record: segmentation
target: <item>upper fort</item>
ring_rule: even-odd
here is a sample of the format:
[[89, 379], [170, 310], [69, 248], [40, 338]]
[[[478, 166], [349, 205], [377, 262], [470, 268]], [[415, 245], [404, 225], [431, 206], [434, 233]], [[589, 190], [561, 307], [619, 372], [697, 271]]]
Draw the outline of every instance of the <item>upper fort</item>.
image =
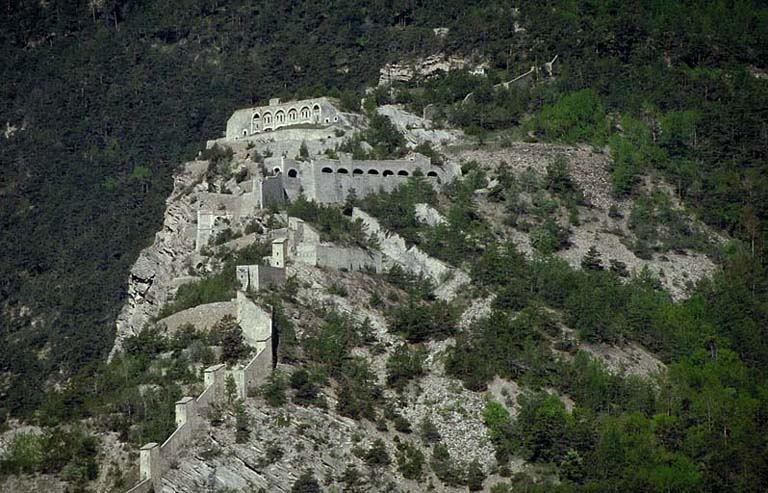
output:
[[327, 98], [318, 98], [287, 102], [282, 102], [277, 98], [270, 99], [269, 105], [242, 109], [235, 111], [228, 121], [226, 131], [226, 139], [231, 141], [243, 139], [256, 134], [267, 132], [294, 125], [313, 125], [326, 126], [335, 124], [340, 121], [341, 115]]

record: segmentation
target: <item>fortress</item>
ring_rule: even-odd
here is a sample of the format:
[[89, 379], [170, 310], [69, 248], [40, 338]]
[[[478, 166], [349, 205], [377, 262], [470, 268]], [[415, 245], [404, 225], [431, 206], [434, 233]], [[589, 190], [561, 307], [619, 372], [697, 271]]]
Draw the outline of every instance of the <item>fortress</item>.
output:
[[[211, 239], [226, 229], [239, 229], [260, 210], [283, 204], [303, 196], [320, 204], [343, 203], [353, 191], [359, 198], [381, 191], [391, 191], [414, 176], [422, 176], [435, 187], [450, 182], [462, 173], [458, 165], [436, 166], [424, 155], [413, 152], [397, 160], [357, 160], [338, 150], [346, 138], [365, 127], [364, 117], [340, 112], [326, 97], [284, 103], [272, 98], [268, 105], [236, 110], [228, 120], [224, 139], [217, 141], [241, 154], [246, 173], [242, 178], [230, 177], [226, 190], [213, 192], [203, 182], [211, 162], [203, 160], [188, 163], [184, 170], [188, 185], [189, 203], [175, 205], [180, 216], [188, 213], [188, 222], [168, 229], [172, 234], [158, 236], [157, 243], [164, 245], [155, 259], [145, 261], [135, 275], [133, 306], [125, 319], [134, 324], [152, 314], [152, 308], [170, 300], [157, 289], [161, 286], [158, 270], [166, 274], [165, 288], [188, 278], [166, 266], [182, 255], [168, 257], [165, 253], [189, 250], [187, 258], [191, 265], [203, 265]], [[262, 233], [271, 241], [271, 255], [262, 258], [259, 264], [237, 265], [235, 271], [237, 288], [235, 297], [229, 300], [191, 307], [157, 321], [170, 334], [189, 324], [203, 330], [210, 329], [226, 316], [233, 319], [242, 330], [244, 338], [253, 351], [247, 360], [228, 367], [221, 364], [204, 369], [203, 390], [198, 395], [184, 397], [175, 404], [176, 430], [162, 443], [147, 443], [139, 452], [139, 481], [128, 493], [143, 493], [164, 490], [163, 477], [178, 464], [179, 459], [201, 433], [205, 432], [212, 410], [223, 407], [228, 398], [227, 381], [234, 382], [235, 397], [245, 400], [253, 390], [263, 385], [277, 364], [278, 332], [272, 307], [260, 304], [253, 294], [283, 285], [288, 277], [288, 268], [296, 269], [299, 264], [325, 269], [349, 271], [382, 272], [387, 266], [396, 264], [407, 270], [427, 277], [437, 284], [452, 278], [451, 287], [468, 280], [439, 261], [431, 258], [395, 234], [385, 233], [374, 219], [356, 210], [352, 219], [363, 221], [366, 232], [382, 247], [370, 249], [324, 242], [319, 232], [301, 219], [281, 214], [285, 225]], [[250, 233], [229, 241], [241, 245], [256, 240], [257, 233]], [[255, 159], [249, 151], [253, 148], [269, 157]], [[339, 159], [328, 159], [335, 153]]]
[[[263, 208], [293, 200], [303, 193], [306, 198], [321, 203], [342, 203], [353, 189], [358, 198], [381, 191], [391, 191], [415, 174], [422, 174], [434, 185], [447, 183], [460, 173], [457, 169], [432, 165], [429, 158], [421, 154], [412, 153], [400, 159], [388, 160], [354, 160], [346, 153], [338, 152], [339, 160], [319, 156], [322, 151], [314, 145], [316, 140], [323, 142], [326, 150], [335, 142], [336, 149], [344, 141], [339, 137], [351, 128], [354, 117], [340, 112], [327, 97], [284, 102], [276, 98], [270, 100], [268, 105], [236, 110], [227, 122], [224, 143], [264, 144], [277, 150], [276, 155], [265, 159], [264, 164], [271, 173], [252, 185], [253, 202]], [[302, 144], [311, 147], [310, 155], [318, 156], [301, 160], [297, 157]], [[331, 132], [328, 127], [336, 127], [336, 132]]]
[[322, 203], [342, 203], [353, 189], [358, 198], [381, 191], [389, 192], [405, 182], [407, 178], [419, 173], [427, 178], [434, 186], [451, 180], [453, 176], [441, 167], [432, 165], [426, 156], [417, 153], [413, 153], [402, 159], [390, 160], [353, 160], [343, 154], [339, 160], [323, 159], [313, 159], [309, 161], [299, 161], [287, 158], [270, 158], [264, 162], [280, 180], [288, 200], [293, 200], [303, 193], [306, 199]]
[[240, 140], [259, 133], [273, 131], [283, 127], [298, 125], [307, 125], [326, 126], [339, 123], [341, 117], [339, 113], [327, 98], [319, 98], [288, 102], [281, 102], [279, 98], [272, 98], [268, 105], [237, 110], [228, 120], [226, 128], [226, 139], [233, 141]]

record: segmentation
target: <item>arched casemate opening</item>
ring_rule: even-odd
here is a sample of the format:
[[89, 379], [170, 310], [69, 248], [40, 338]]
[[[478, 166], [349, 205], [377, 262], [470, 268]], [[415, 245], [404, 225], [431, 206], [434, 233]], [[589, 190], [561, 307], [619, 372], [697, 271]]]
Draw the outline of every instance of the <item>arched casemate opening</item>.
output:
[[288, 172], [288, 176], [292, 178], [296, 178], [298, 175], [298, 173], [296, 169], [290, 169]]
[[349, 173], [347, 169], [343, 168], [338, 168], [337, 171], [338, 174], [347, 174]]
[[320, 123], [321, 111], [320, 105], [316, 103], [313, 107], [313, 118], [315, 122], [316, 123]]
[[398, 176], [409, 176], [409, 173], [405, 170], [401, 170], [397, 172]]
[[369, 175], [379, 175], [379, 171], [375, 169], [370, 169], [368, 172]]
[[273, 167], [273, 171], [275, 175], [277, 175], [281, 173], [281, 169], [279, 167], [275, 167], [274, 169]]
[[268, 112], [266, 113], [264, 113], [263, 118], [264, 125], [271, 125], [272, 123], [272, 114]]
[[393, 176], [394, 174], [395, 173], [391, 170], [384, 170], [383, 175], [384, 176]]
[[259, 131], [261, 127], [261, 117], [259, 113], [255, 113], [252, 118], [252, 131]]
[[328, 174], [333, 173], [333, 170], [329, 167], [323, 167], [321, 171], [322, 173], [326, 173]]
[[295, 108], [291, 108], [288, 112], [288, 118], [289, 122], [293, 122], [297, 120], [298, 118], [298, 113], [296, 109]]
[[437, 172], [433, 171], [429, 171], [427, 174], [428, 177], [438, 177], [438, 176]]
[[305, 106], [301, 108], [300, 112], [300, 116], [302, 120], [306, 120], [310, 118], [311, 114], [310, 108], [306, 106]]
[[357, 168], [353, 170], [353, 174], [356, 175], [363, 175], [364, 173], [365, 172], [361, 169]]
[[275, 120], [276, 124], [281, 124], [285, 123], [285, 113], [282, 111], [277, 111], [275, 115]]

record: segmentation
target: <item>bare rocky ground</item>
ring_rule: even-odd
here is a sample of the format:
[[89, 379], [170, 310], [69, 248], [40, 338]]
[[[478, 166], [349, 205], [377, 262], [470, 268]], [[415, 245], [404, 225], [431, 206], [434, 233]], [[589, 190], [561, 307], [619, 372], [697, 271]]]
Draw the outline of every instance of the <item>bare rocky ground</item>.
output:
[[[464, 146], [448, 151], [451, 159], [461, 162], [475, 161], [492, 175], [502, 166], [519, 176], [530, 168], [540, 176], [545, 176], [547, 167], [557, 156], [563, 156], [567, 159], [570, 175], [583, 193], [589, 206], [579, 207], [580, 225], [571, 227], [570, 244], [568, 248], [560, 251], [558, 255], [574, 267], [579, 267], [582, 259], [591, 246], [596, 248], [604, 265], [608, 266], [610, 259], [625, 263], [629, 271], [636, 273], [646, 267], [657, 276], [664, 287], [676, 300], [687, 297], [689, 288], [700, 280], [711, 276], [717, 268], [714, 262], [703, 253], [694, 251], [654, 253], [651, 259], [640, 259], [624, 243], [635, 238], [627, 224], [632, 204], [632, 200], [618, 200], [612, 196], [609, 171], [610, 159], [606, 153], [593, 150], [586, 146], [579, 147], [537, 143], [508, 143], [504, 147], [492, 146], [475, 149]], [[498, 231], [515, 242], [519, 249], [530, 256], [533, 252], [528, 234], [508, 226], [504, 221], [506, 214], [502, 204], [489, 201], [486, 195], [478, 194], [477, 201], [480, 212]], [[705, 230], [715, 243], [722, 241], [722, 236], [697, 222], [698, 227]], [[608, 214], [612, 206], [622, 217], [612, 217]], [[680, 209], [680, 205], [670, 193], [674, 207]], [[646, 189], [650, 186], [647, 179], [642, 189]], [[566, 221], [561, 217], [558, 222], [566, 226]]]

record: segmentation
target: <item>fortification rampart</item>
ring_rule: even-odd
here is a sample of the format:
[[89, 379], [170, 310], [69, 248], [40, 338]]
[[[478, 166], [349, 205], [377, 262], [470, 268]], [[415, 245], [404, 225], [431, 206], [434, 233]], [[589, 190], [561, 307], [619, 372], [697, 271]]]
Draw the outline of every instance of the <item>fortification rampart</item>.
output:
[[406, 182], [407, 178], [419, 172], [435, 185], [449, 181], [454, 177], [441, 167], [432, 165], [427, 157], [415, 153], [405, 159], [393, 160], [341, 160], [317, 159], [305, 162], [284, 158], [272, 165], [274, 172], [282, 175], [282, 183], [288, 198], [293, 200], [303, 193], [306, 198], [321, 203], [337, 203], [345, 201], [352, 190], [360, 197], [381, 191], [389, 191]]
[[369, 269], [379, 273], [382, 269], [382, 261], [380, 252], [369, 251], [358, 248], [340, 247], [332, 245], [312, 244], [303, 243], [297, 246], [295, 260], [299, 262], [319, 267], [324, 267], [342, 270], [356, 271]]
[[177, 462], [182, 450], [191, 440], [194, 433], [200, 426], [205, 412], [216, 402], [224, 399], [226, 365], [220, 364], [207, 368], [204, 372], [204, 379], [205, 389], [197, 399], [190, 397], [185, 397], [176, 402], [175, 411], [176, 430], [160, 445], [154, 442], [144, 445], [140, 450], [139, 464], [140, 474], [140, 482], [127, 493], [145, 493], [160, 490], [160, 479], [165, 472]]
[[181, 454], [204, 424], [206, 414], [212, 406], [225, 402], [226, 377], [231, 376], [235, 382], [238, 396], [245, 399], [249, 391], [263, 384], [274, 366], [273, 330], [274, 332], [273, 314], [257, 305], [242, 292], [238, 292], [236, 300], [229, 305], [237, 306], [237, 320], [242, 329], [247, 342], [255, 349], [254, 355], [246, 364], [237, 366], [229, 370], [222, 364], [212, 366], [204, 370], [204, 390], [197, 398], [185, 397], [176, 402], [175, 413], [176, 429], [162, 444], [148, 443], [140, 449], [139, 466], [140, 482], [127, 493], [147, 493], [153, 489], [159, 492], [161, 477], [178, 461]]
[[236, 110], [227, 122], [226, 135], [227, 140], [237, 141], [262, 132], [270, 132], [285, 127], [296, 125], [332, 125], [340, 122], [340, 114], [327, 98], [317, 98], [297, 101], [282, 102], [278, 99], [271, 99], [268, 105]]

